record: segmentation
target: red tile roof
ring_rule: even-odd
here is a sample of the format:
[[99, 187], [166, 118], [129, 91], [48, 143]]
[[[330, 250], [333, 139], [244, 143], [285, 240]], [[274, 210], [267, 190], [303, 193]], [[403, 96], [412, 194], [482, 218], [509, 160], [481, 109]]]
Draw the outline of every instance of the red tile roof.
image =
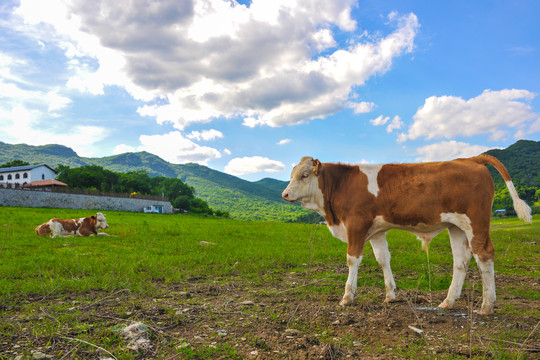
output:
[[67, 187], [68, 185], [64, 183], [54, 179], [49, 179], [45, 180], [41, 180], [33, 181], [24, 185], [24, 187], [36, 187], [55, 186], [65, 186]]

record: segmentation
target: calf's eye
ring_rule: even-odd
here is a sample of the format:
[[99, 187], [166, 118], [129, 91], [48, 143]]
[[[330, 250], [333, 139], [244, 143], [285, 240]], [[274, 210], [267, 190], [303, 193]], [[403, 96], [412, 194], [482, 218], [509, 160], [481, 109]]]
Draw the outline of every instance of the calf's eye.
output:
[[302, 173], [301, 179], [303, 180], [307, 178], [308, 176], [309, 178], [309, 174], [308, 173], [304, 173], [303, 175]]

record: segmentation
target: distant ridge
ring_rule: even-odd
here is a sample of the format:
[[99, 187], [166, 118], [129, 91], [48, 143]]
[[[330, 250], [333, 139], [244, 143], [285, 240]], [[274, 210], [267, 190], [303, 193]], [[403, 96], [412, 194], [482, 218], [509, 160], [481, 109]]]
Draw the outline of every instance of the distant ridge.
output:
[[[54, 168], [60, 164], [75, 167], [90, 165], [97, 165], [114, 172], [146, 171], [152, 176], [159, 176], [179, 178], [195, 189], [196, 196], [206, 201], [212, 208], [229, 212], [232, 218], [251, 220], [262, 220], [296, 222], [316, 222], [321, 219], [316, 213], [303, 209], [297, 204], [286, 203], [281, 198], [281, 193], [286, 186], [287, 182], [269, 178], [265, 178], [258, 181], [252, 182], [197, 164], [173, 164], [147, 152], [127, 153], [100, 158], [90, 158], [80, 157], [70, 148], [60, 145], [31, 146], [24, 144], [12, 145], [0, 142], [0, 164], [17, 159], [32, 163], [45, 163]], [[520, 140], [506, 149], [496, 149], [485, 152], [496, 157], [507, 167], [516, 186], [528, 186], [540, 188], [540, 141]], [[504, 186], [502, 178], [494, 169], [488, 167], [492, 173], [497, 189]]]
[[34, 146], [23, 144], [12, 145], [0, 142], [0, 164], [17, 159], [31, 163], [45, 163], [55, 169], [59, 164], [75, 167], [90, 165], [97, 165], [109, 170], [117, 172], [126, 172], [144, 170], [151, 176], [160, 176], [178, 178], [194, 188], [196, 196], [206, 201], [213, 209], [227, 211], [232, 218], [247, 220], [260, 220], [294, 222], [317, 222], [321, 219], [317, 214], [302, 208], [297, 204], [289, 204], [281, 199], [281, 193], [288, 183], [274, 179], [264, 179], [257, 182], [252, 182], [196, 164], [172, 164], [149, 152], [126, 153], [100, 158], [87, 158], [78, 156], [72, 149], [61, 145], [52, 145]]

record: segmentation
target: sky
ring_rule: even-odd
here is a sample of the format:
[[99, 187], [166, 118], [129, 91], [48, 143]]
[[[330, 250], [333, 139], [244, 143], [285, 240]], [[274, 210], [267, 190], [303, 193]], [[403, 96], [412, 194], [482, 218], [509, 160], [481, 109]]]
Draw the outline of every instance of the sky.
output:
[[252, 181], [268, 177], [287, 181], [293, 166], [304, 156], [311, 156], [323, 162], [376, 163], [437, 161], [472, 156], [490, 149], [505, 148], [521, 139], [540, 141], [540, 0], [489, 1], [337, 0], [128, 0], [1, 0], [0, 5], [0, 141], [11, 144], [63, 144], [84, 157], [103, 157], [129, 152], [147, 151], [175, 164], [193, 162]]

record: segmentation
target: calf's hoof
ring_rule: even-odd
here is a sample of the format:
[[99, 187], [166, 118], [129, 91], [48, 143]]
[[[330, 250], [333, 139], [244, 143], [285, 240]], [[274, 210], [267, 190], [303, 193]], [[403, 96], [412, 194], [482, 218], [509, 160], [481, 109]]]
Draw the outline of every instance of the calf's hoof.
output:
[[351, 296], [344, 296], [340, 302], [339, 304], [342, 306], [344, 306], [351, 305], [353, 301], [353, 297]]
[[478, 313], [476, 314], [483, 315], [489, 315], [493, 314], [493, 308], [482, 308], [476, 312]]
[[451, 309], [454, 307], [445, 301], [442, 302], [442, 303], [438, 305], [439, 308], [449, 310], [447, 309]]

